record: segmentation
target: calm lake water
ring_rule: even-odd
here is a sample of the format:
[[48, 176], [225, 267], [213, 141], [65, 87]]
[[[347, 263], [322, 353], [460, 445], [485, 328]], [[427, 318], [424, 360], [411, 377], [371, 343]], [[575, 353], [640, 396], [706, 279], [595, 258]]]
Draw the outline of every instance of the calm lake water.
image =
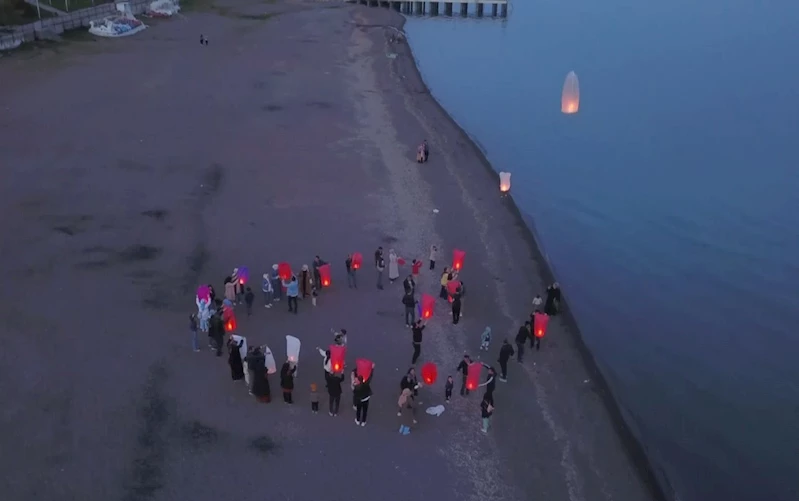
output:
[[[519, 206], [535, 220], [537, 233], [577, 316], [584, 335], [653, 460], [683, 501], [797, 501], [799, 495], [799, 145], [799, 1], [720, 0], [653, 2], [626, 0], [525, 0], [512, 3], [508, 19], [414, 18], [405, 25], [423, 74], [433, 93], [486, 151], [495, 168], [512, 172], [512, 192]], [[581, 87], [580, 112], [569, 117], [560, 113], [560, 95], [565, 76], [574, 69]]]

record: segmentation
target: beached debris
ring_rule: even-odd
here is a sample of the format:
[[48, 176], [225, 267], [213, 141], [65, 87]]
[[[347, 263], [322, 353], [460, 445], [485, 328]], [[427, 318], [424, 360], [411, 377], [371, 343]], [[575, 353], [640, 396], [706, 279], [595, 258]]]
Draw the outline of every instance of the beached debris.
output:
[[150, 3], [146, 10], [145, 15], [149, 17], [170, 17], [180, 12], [180, 6], [178, 0], [155, 0]]

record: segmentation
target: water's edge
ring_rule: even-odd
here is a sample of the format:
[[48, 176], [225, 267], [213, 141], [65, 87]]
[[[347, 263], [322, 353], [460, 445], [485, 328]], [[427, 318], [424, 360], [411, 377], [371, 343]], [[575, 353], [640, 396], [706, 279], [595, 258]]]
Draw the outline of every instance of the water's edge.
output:
[[[634, 424], [612, 392], [608, 383], [594, 357], [585, 343], [576, 319], [568, 305], [567, 293], [563, 292], [563, 304], [562, 321], [575, 342], [587, 370], [591, 377], [602, 400], [609, 413], [615, 429], [625, 447], [625, 451], [634, 465], [640, 477], [650, 490], [656, 499], [662, 501], [680, 501], [662, 469], [656, 468], [646, 451], [646, 448], [634, 431]], [[406, 19], [403, 15], [398, 27], [405, 35], [410, 56], [408, 70], [413, 72], [423, 87], [422, 95], [428, 95], [432, 103], [448, 118], [483, 165], [499, 181], [498, 171], [491, 165], [484, 152], [477, 144], [477, 139], [471, 136], [436, 99], [427, 84], [420, 70], [411, 41], [403, 30]], [[505, 197], [507, 209], [513, 213], [527, 238], [527, 242], [538, 263], [539, 272], [547, 284], [556, 281], [552, 266], [536, 231], [532, 215], [523, 213], [511, 195]], [[397, 56], [404, 57], [404, 53]]]

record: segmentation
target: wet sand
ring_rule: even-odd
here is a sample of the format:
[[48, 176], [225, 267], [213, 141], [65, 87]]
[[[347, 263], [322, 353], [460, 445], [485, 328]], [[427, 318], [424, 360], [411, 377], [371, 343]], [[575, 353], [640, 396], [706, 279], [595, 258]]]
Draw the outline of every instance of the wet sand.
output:
[[[486, 437], [479, 432], [479, 396], [456, 397], [440, 418], [423, 415], [410, 437], [399, 437], [395, 408], [400, 379], [411, 361], [410, 333], [404, 326], [400, 282], [377, 292], [370, 256], [378, 244], [405, 257], [426, 259], [431, 243], [442, 249], [435, 275], [424, 268], [419, 289], [433, 294], [454, 247], [467, 250], [463, 276], [467, 289], [462, 322], [454, 326], [442, 301], [425, 333], [421, 360], [439, 363], [440, 382], [422, 390], [423, 407], [443, 402], [443, 381], [466, 351], [477, 357], [482, 328], [492, 326], [495, 339], [485, 361], [494, 364], [502, 337], [512, 338], [549, 276], [526, 228], [509, 199], [498, 196], [497, 181], [479, 151], [430, 96], [418, 74], [408, 47], [388, 40], [404, 19], [392, 11], [333, 3], [254, 3], [240, 0], [162, 22], [129, 39], [76, 42], [0, 59], [0, 145], [4, 169], [0, 191], [3, 203], [3, 349], [0, 353], [0, 391], [3, 396], [0, 483], [5, 499], [286, 499], [457, 499], [642, 500], [655, 498], [644, 466], [630, 449], [572, 324], [563, 317], [554, 318], [540, 352], [529, 354], [524, 364], [511, 363], [508, 383], [498, 383], [493, 428]], [[333, 265], [333, 287], [323, 291], [316, 309], [303, 300], [298, 316], [287, 313], [284, 302], [269, 310], [258, 306], [252, 319], [239, 314], [240, 331], [254, 344], [268, 343], [281, 362], [287, 333], [302, 338], [303, 348], [294, 406], [254, 403], [241, 382], [232, 382], [225, 358], [190, 351], [187, 315], [193, 311], [193, 292], [199, 282], [220, 283], [234, 266], [248, 265], [255, 279], [275, 262], [288, 259], [296, 270], [318, 254]], [[309, 413], [307, 385], [322, 382], [321, 358], [311, 348], [329, 343], [331, 326], [349, 329], [349, 365], [358, 357], [372, 358], [377, 366], [368, 426], [356, 429], [349, 406], [337, 418]], [[357, 291], [346, 288], [343, 259], [355, 250], [366, 256]], [[415, 164], [415, 146], [425, 137], [431, 144], [431, 162]], [[272, 392], [279, 399], [278, 379], [271, 377]], [[199, 46], [200, 32], [209, 37], [210, 46]]]

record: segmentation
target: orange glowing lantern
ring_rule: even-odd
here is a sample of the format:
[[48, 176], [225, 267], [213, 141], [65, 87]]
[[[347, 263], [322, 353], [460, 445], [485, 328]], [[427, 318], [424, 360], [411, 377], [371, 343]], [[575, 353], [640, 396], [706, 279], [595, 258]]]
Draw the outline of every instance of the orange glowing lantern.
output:
[[328, 287], [331, 285], [330, 270], [330, 264], [325, 264], [317, 268], [319, 274], [322, 287]]
[[425, 384], [432, 385], [436, 381], [437, 377], [437, 369], [436, 365], [431, 362], [428, 362], [423, 365], [421, 370], [422, 378]]
[[574, 114], [578, 112], [579, 108], [579, 84], [577, 76], [573, 70], [566, 77], [563, 88], [562, 95], [561, 111], [565, 114]]
[[421, 315], [423, 319], [428, 319], [432, 317], [434, 312], [435, 301], [434, 297], [428, 294], [423, 294], [421, 298]]
[[505, 172], [499, 172], [500, 182], [500, 192], [506, 193], [510, 190], [511, 184], [511, 173]]
[[356, 270], [361, 268], [362, 261], [363, 258], [361, 253], [356, 252], [352, 254], [352, 268]]
[[346, 351], [346, 346], [340, 345], [332, 345], [329, 347], [330, 355], [330, 365], [332, 373], [340, 373], [344, 370]]
[[465, 256], [465, 252], [457, 249], [453, 249], [453, 262], [452, 267], [453, 265], [454, 270], [459, 271], [461, 270]]
[[356, 368], [358, 376], [362, 377], [364, 381], [368, 381], [371, 375], [372, 371], [373, 362], [367, 359], [356, 359]]
[[229, 333], [234, 332], [236, 331], [237, 325], [237, 324], [235, 316], [230, 316], [226, 322], [225, 323], [225, 331]]
[[289, 263], [283, 262], [278, 264], [278, 274], [281, 280], [286, 281], [290, 279], [292, 275], [292, 271]]
[[543, 338], [545, 335], [550, 317], [544, 313], [536, 312], [534, 315], [534, 335], [538, 338]]
[[467, 373], [466, 388], [471, 391], [473, 391], [478, 388], [479, 383], [480, 375], [482, 368], [482, 364], [478, 362], [473, 362], [468, 365]]

